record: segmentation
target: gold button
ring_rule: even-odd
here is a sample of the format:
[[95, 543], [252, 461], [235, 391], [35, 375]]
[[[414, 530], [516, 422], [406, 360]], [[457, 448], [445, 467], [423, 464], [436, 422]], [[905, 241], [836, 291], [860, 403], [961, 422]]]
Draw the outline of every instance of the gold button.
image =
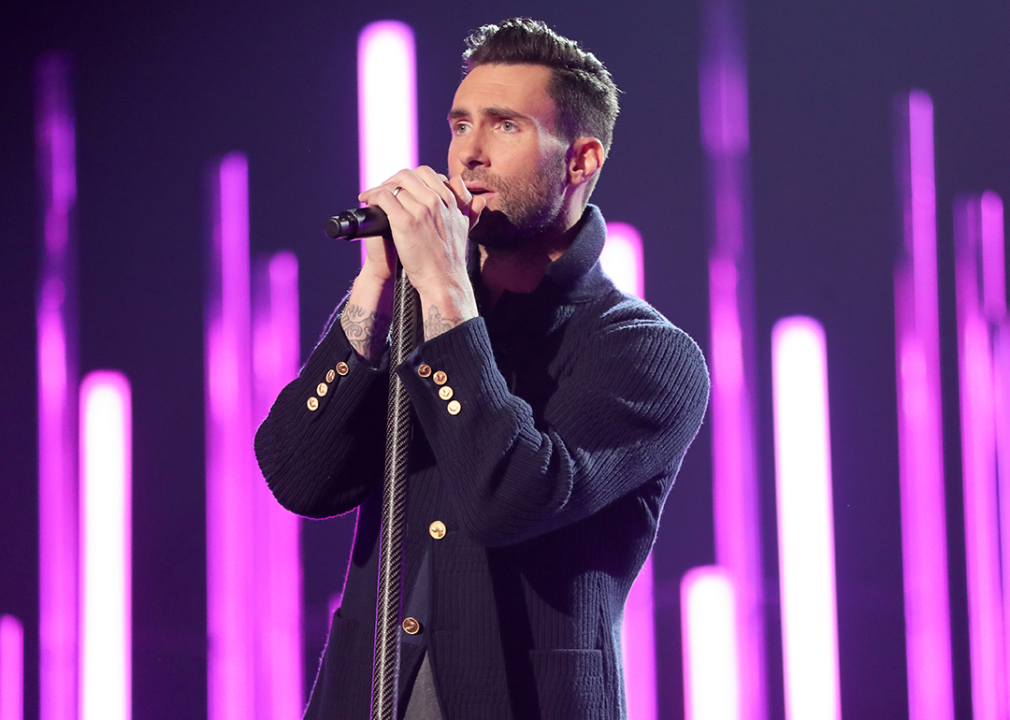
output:
[[445, 372], [442, 371], [438, 371], [434, 373], [432, 380], [438, 385], [444, 385], [447, 381], [447, 376]]
[[404, 631], [410, 635], [414, 635], [418, 633], [420, 629], [420, 624], [414, 617], [408, 617], [403, 620], [402, 625]]
[[327, 394], [328, 390], [328, 385], [325, 383], [318, 383], [316, 390], [317, 394], [321, 397], [323, 397]]
[[421, 364], [418, 368], [418, 375], [423, 378], [428, 378], [431, 374], [432, 371], [430, 366], [426, 364]]
[[448, 412], [452, 415], [458, 415], [461, 410], [461, 405], [457, 400], [453, 400], [448, 403], [447, 408]]
[[453, 395], [453, 389], [449, 386], [445, 385], [439, 389], [439, 397], [443, 400], [447, 401], [451, 399]]
[[436, 520], [429, 525], [429, 534], [435, 539], [442, 539], [446, 533], [446, 528], [443, 522]]
[[341, 376], [346, 376], [349, 371], [349, 367], [346, 362], [342, 362], [337, 363], [336, 368], [336, 373]]
[[319, 400], [315, 397], [310, 397], [307, 402], [307, 406], [310, 411], [315, 411], [319, 406]]
[[335, 371], [332, 369], [327, 372], [326, 379], [327, 383], [331, 383], [335, 380], [336, 375]]

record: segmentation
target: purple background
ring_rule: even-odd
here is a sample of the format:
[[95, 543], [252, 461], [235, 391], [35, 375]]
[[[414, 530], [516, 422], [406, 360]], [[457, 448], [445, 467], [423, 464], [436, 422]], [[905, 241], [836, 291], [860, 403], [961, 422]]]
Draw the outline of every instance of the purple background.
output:
[[[355, 46], [357, 32], [372, 19], [399, 18], [416, 27], [421, 161], [443, 170], [448, 137], [444, 117], [456, 84], [464, 34], [482, 23], [532, 11], [530, 5], [509, 2], [490, 9], [462, 3], [387, 1], [378, 12], [346, 3], [185, 0], [170, 4], [34, 1], [0, 10], [0, 613], [16, 614], [26, 625], [26, 719], [38, 717], [37, 489], [34, 293], [40, 237], [34, 139], [33, 66], [41, 51], [64, 48], [73, 52], [77, 149], [81, 375], [98, 368], [119, 368], [132, 380], [134, 404], [134, 718], [204, 718], [206, 710], [203, 376], [205, 168], [217, 156], [236, 149], [249, 155], [252, 251], [295, 250], [300, 262], [303, 349], [306, 354], [358, 265], [358, 249], [334, 245], [321, 235], [325, 217], [354, 203], [357, 187]], [[831, 398], [842, 707], [845, 716], [902, 718], [906, 709], [894, 367], [892, 262], [899, 232], [892, 152], [892, 97], [916, 86], [932, 94], [935, 108], [939, 264], [954, 665], [958, 717], [970, 717], [958, 430], [951, 204], [959, 192], [993, 189], [1010, 201], [1010, 6], [1003, 2], [769, 0], [747, 9], [760, 427], [772, 717], [783, 714], [776, 595], [769, 355], [771, 324], [785, 314], [806, 313], [821, 319], [827, 336]], [[656, 306], [708, 348], [704, 161], [699, 139], [698, 98], [699, 8], [697, 3], [584, 3], [544, 0], [535, 14], [600, 55], [624, 91], [613, 151], [594, 198], [609, 220], [635, 223], [646, 242], [646, 295]], [[660, 714], [664, 720], [682, 717], [678, 585], [688, 567], [713, 561], [708, 430], [703, 428], [668, 503], [655, 556]], [[325, 630], [327, 596], [340, 588], [352, 522], [345, 519], [305, 525], [308, 673], [313, 675]]]

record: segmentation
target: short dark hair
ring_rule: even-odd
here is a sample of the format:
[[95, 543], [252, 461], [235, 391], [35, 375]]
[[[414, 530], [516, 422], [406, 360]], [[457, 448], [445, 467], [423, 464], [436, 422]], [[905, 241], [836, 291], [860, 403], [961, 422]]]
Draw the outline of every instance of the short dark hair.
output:
[[553, 72], [547, 90], [555, 105], [556, 134], [570, 143], [580, 137], [592, 136], [598, 138], [607, 154], [611, 144], [614, 124], [618, 113], [618, 89], [606, 67], [591, 53], [581, 48], [577, 42], [561, 36], [542, 22], [526, 18], [511, 18], [500, 23], [484, 25], [466, 39], [467, 49], [463, 54], [463, 77], [478, 66], [488, 64], [529, 64], [545, 66]]

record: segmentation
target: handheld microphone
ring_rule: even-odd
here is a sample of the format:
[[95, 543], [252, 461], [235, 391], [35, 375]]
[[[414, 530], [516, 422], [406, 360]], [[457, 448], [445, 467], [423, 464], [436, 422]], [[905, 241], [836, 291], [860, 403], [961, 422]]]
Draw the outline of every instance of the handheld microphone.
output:
[[388, 237], [390, 230], [387, 215], [381, 208], [374, 206], [368, 206], [360, 208], [353, 209], [342, 212], [326, 221], [325, 234], [332, 239], [356, 240], [365, 237], [384, 235]]

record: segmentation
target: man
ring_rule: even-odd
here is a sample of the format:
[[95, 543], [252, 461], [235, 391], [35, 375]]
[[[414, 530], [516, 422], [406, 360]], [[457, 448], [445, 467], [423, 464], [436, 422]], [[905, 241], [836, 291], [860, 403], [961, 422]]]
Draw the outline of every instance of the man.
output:
[[468, 40], [465, 73], [449, 113], [448, 178], [427, 167], [403, 171], [358, 197], [389, 216], [392, 243], [368, 238], [368, 257], [343, 304], [297, 379], [284, 390], [256, 436], [257, 455], [271, 489], [285, 507], [309, 517], [327, 517], [358, 509], [357, 529], [341, 607], [336, 614], [306, 717], [364, 719], [369, 713], [388, 364], [387, 333], [396, 252], [420, 296], [425, 340], [397, 371], [409, 393], [416, 421], [410, 453], [405, 554], [400, 710], [408, 718], [551, 720], [625, 717], [619, 631], [627, 592], [652, 547], [662, 506], [706, 408], [709, 379], [698, 346], [647, 304], [618, 292], [598, 266], [606, 228], [599, 210], [587, 203], [610, 147], [618, 89], [599, 60], [539, 22], [517, 19], [483, 27]]

